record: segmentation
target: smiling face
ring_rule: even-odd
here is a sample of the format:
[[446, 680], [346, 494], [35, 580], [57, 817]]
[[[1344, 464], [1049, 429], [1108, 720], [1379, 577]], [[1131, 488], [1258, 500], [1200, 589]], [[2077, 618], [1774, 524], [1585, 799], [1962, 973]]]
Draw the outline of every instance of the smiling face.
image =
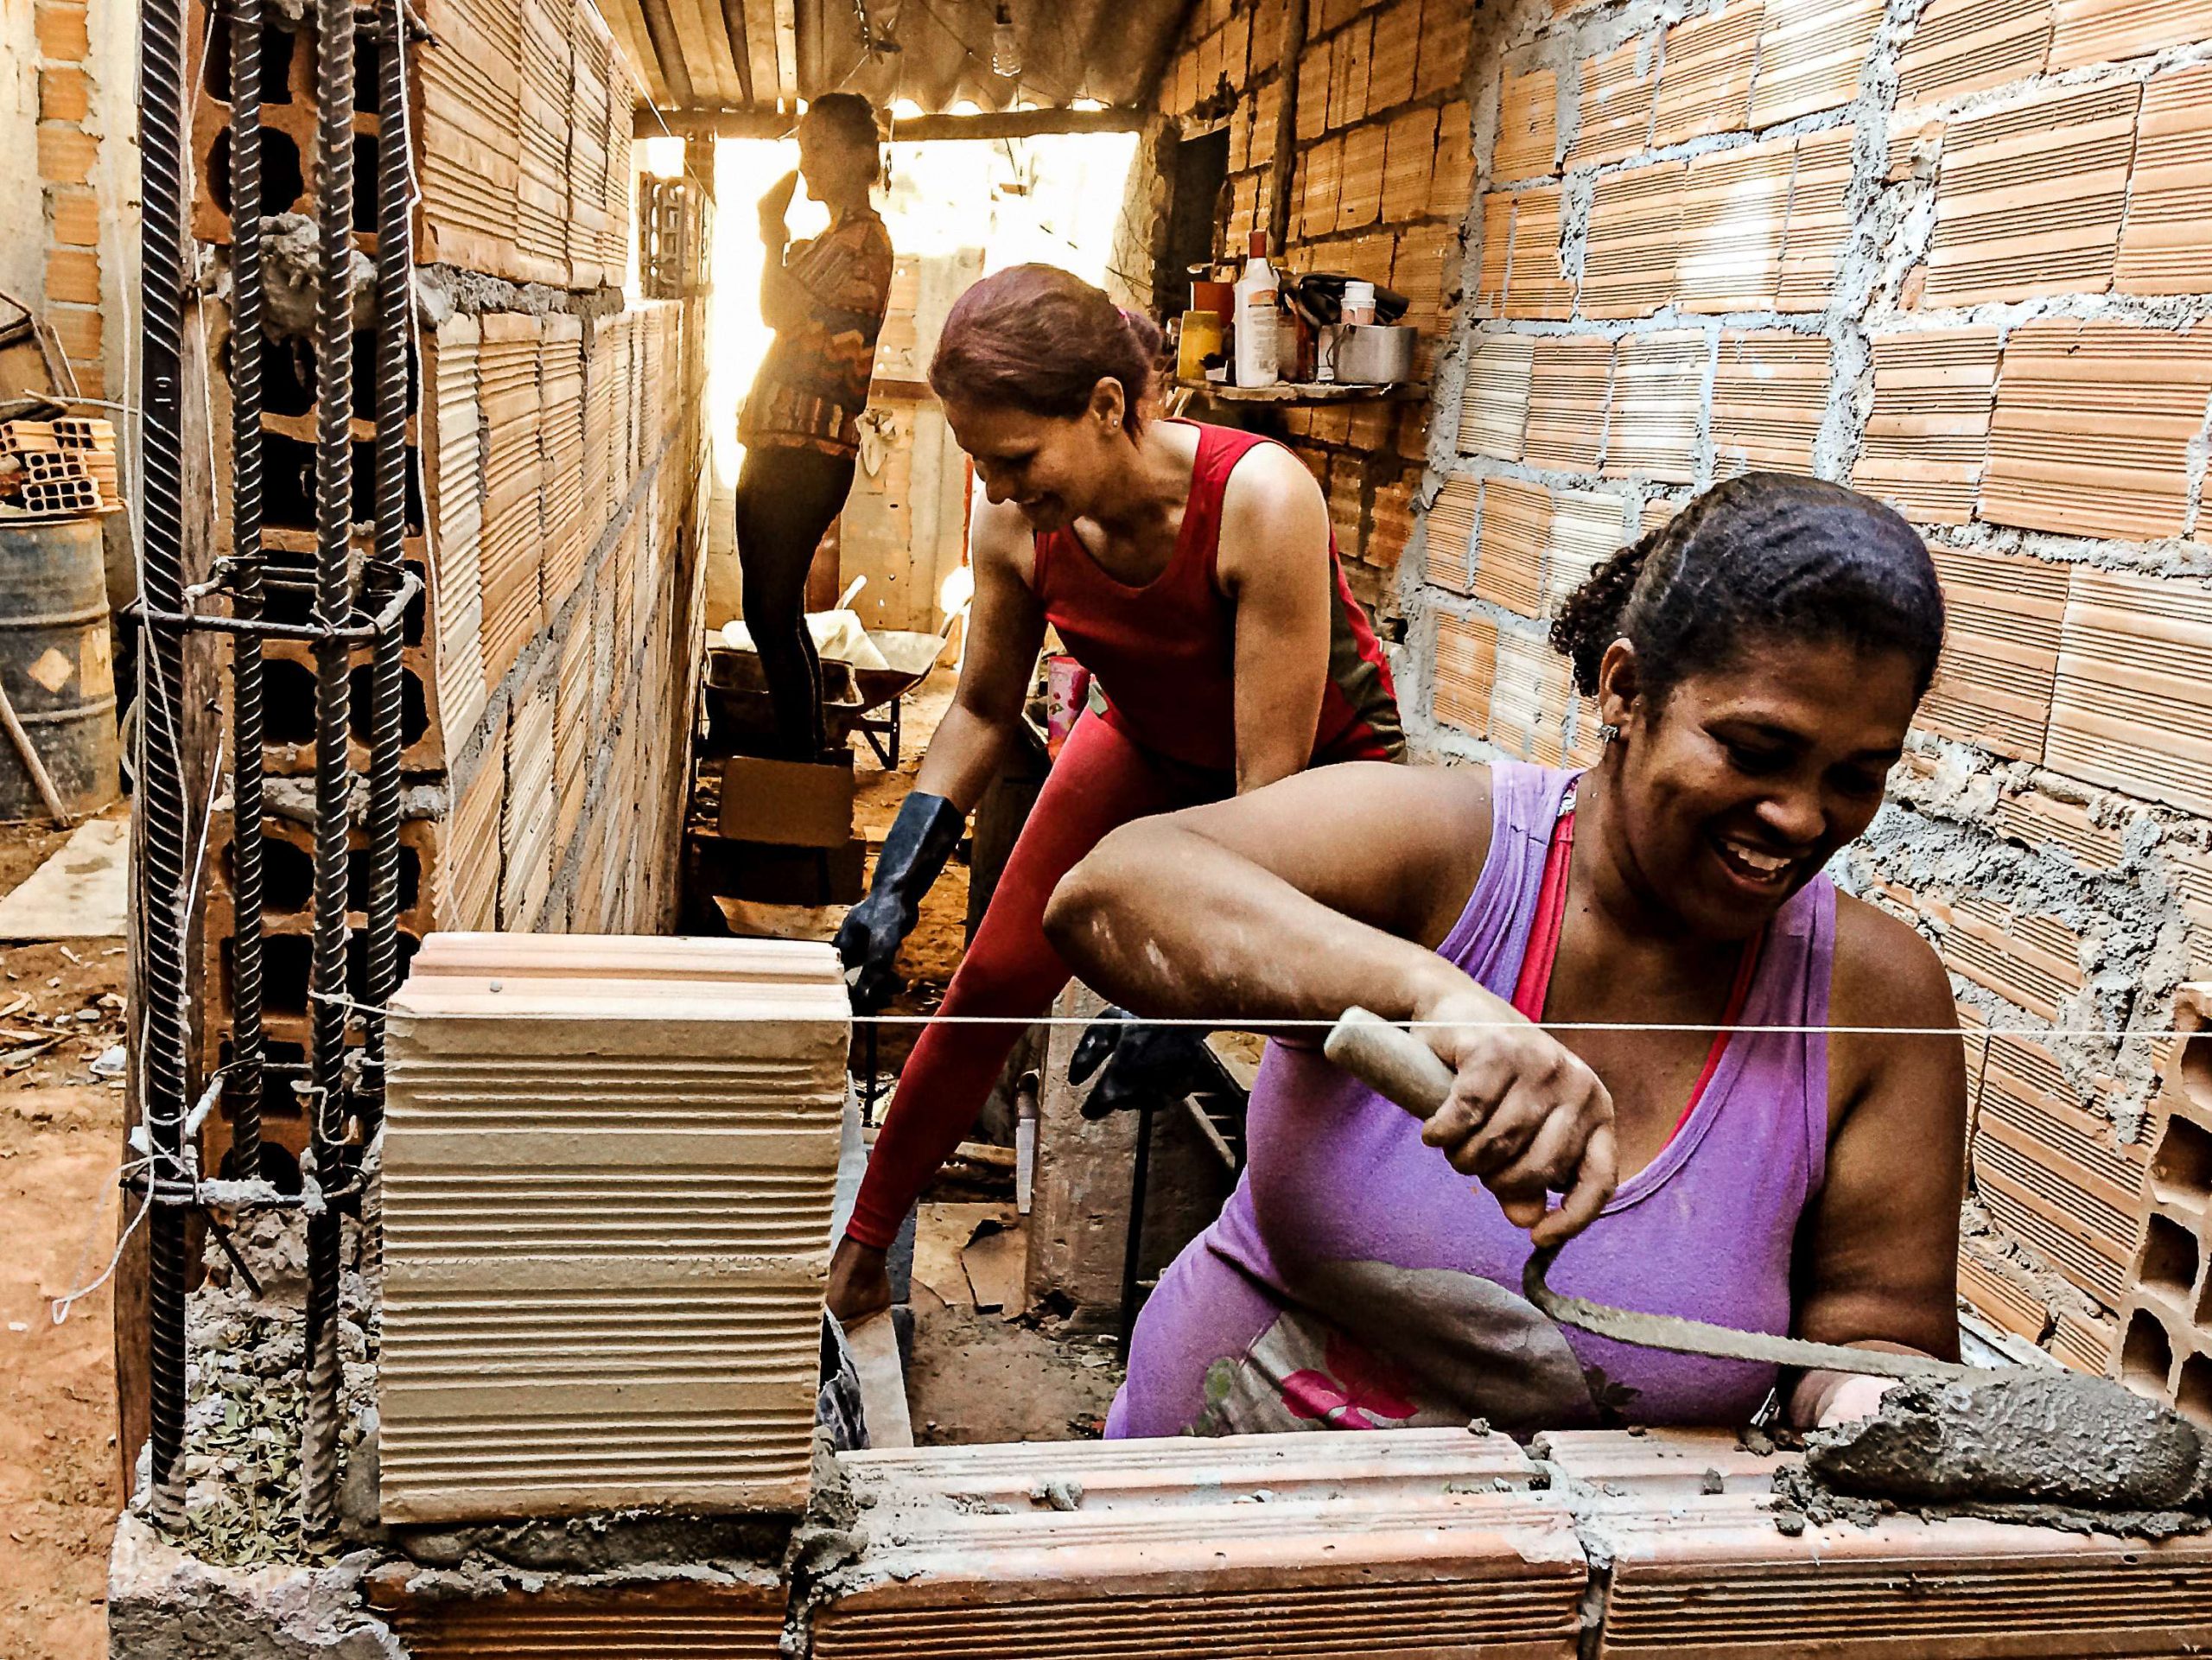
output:
[[1866, 651], [1845, 642], [1753, 639], [1725, 667], [1684, 677], [1657, 703], [1637, 695], [1634, 648], [1620, 641], [1608, 650], [1601, 674], [1600, 709], [1622, 731], [1612, 767], [1628, 859], [1643, 887], [1697, 934], [1719, 939], [1751, 936], [1842, 847], [1863, 832], [1882, 804], [1886, 775], [1897, 759], [1916, 703], [1915, 665], [1901, 651]]
[[1062, 529], [1094, 510], [1102, 481], [1128, 445], [1121, 383], [1104, 378], [1094, 391], [1088, 409], [1071, 417], [1040, 416], [1008, 405], [957, 400], [945, 402], [944, 413], [957, 441], [975, 464], [977, 478], [992, 503], [1014, 503], [1033, 529], [1039, 532]]

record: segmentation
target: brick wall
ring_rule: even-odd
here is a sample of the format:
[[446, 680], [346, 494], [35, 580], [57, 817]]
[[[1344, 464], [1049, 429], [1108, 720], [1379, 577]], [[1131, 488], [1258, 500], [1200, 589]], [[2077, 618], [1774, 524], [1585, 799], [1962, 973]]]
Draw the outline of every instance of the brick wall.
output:
[[[697, 301], [626, 303], [622, 283], [632, 232], [631, 130], [635, 87], [588, 0], [530, 0], [518, 10], [479, 0], [432, 0], [428, 43], [415, 61], [418, 355], [410, 436], [417, 461], [406, 559], [426, 580], [429, 602], [409, 621], [404, 651], [403, 953], [431, 928], [651, 933], [673, 920], [700, 596], [697, 537], [704, 321]], [[304, 1043], [308, 885], [300, 873], [312, 818], [312, 655], [279, 644], [268, 650], [272, 822], [267, 830], [270, 1031], [278, 1046]], [[312, 342], [281, 333], [269, 342], [263, 433], [268, 557], [279, 567], [312, 560]], [[289, 54], [282, 98], [264, 103], [272, 172], [296, 164], [302, 195], [269, 207], [311, 213], [315, 111], [312, 37], [271, 30], [269, 49]], [[193, 228], [227, 258], [228, 206], [212, 188], [229, 117], [220, 83], [204, 91], [193, 133], [201, 188]], [[371, 222], [376, 122], [367, 54], [361, 55], [358, 222]], [[211, 995], [227, 1007], [228, 912], [219, 883], [207, 938]], [[219, 384], [214, 440], [227, 477], [230, 417]], [[373, 387], [358, 382], [357, 436], [369, 436]], [[297, 1141], [297, 1113], [272, 1110], [271, 1134]], [[227, 864], [229, 826], [218, 823], [211, 865]]]
[[[1975, 1110], [1962, 1286], [1986, 1317], [2058, 1354], [2212, 1411], [2212, 1326], [2199, 1323], [2205, 1244], [2179, 1224], [2152, 1230], [2153, 1189], [2212, 1181], [2161, 1078], [2176, 984], [2212, 970], [2212, 508], [2205, 486], [2212, 421], [2212, 10], [2177, 0], [1732, 0], [1728, 5], [1522, 3], [1445, 51], [1425, 22], [1411, 93], [1393, 65], [1394, 11], [1315, 0], [1299, 103], [1299, 264], [1390, 237], [1400, 288], [1408, 241], [1440, 235], [1451, 330], [1437, 359], [1426, 436], [1387, 431], [1378, 405], [1313, 412], [1305, 431], [1343, 523], [1357, 494], [1370, 558], [1380, 488], [1425, 458], [1395, 598], [1408, 621], [1399, 683], [1418, 741], [1443, 757], [1589, 760], [1596, 724], [1543, 640], [1550, 613], [1589, 567], [1716, 480], [1758, 466], [1847, 480], [1897, 504], [1934, 547], [1951, 607], [1950, 643], [1885, 811], [1841, 874], [1847, 886], [1913, 921], [1949, 966], [1965, 1022]], [[1443, 119], [1420, 215], [1394, 220], [1392, 132], [1427, 105]], [[1384, 121], [1382, 206], [1370, 209], [1376, 119]], [[1427, 67], [1433, 50], [1466, 78], [1440, 88]]]

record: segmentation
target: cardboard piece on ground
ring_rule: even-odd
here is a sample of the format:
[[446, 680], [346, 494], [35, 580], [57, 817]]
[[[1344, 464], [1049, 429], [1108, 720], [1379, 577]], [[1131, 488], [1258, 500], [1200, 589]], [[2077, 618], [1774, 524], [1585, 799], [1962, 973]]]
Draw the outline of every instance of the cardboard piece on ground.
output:
[[893, 1320], [885, 1313], [861, 1321], [844, 1333], [861, 1396], [863, 1418], [870, 1449], [911, 1448], [914, 1442]]
[[843, 906], [781, 905], [715, 894], [715, 900], [733, 934], [740, 938], [803, 940], [825, 943], [832, 940], [849, 908]]
[[1026, 1224], [1018, 1223], [980, 1231], [962, 1250], [962, 1260], [975, 1295], [978, 1312], [999, 1311], [1006, 1320], [1016, 1320], [1025, 1310], [1023, 1286], [1027, 1251]]
[[734, 755], [723, 762], [719, 832], [726, 837], [781, 845], [829, 849], [842, 847], [851, 836], [855, 783], [849, 755], [845, 762], [807, 763]]
[[990, 1202], [946, 1202], [918, 1205], [913, 1277], [931, 1289], [950, 1307], [971, 1307], [976, 1300], [962, 1256], [980, 1227], [988, 1223], [1001, 1227], [1010, 1224], [1015, 1215], [1012, 1205]]
[[124, 818], [102, 818], [85, 823], [30, 877], [0, 900], [0, 940], [34, 941], [124, 936], [127, 931], [129, 823]]

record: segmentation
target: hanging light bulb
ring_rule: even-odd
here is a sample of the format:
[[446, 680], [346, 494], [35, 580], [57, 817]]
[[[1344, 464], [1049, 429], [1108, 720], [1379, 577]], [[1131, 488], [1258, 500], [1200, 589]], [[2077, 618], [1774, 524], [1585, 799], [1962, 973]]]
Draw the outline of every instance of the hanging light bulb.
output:
[[1022, 66], [1020, 51], [1009, 5], [1002, 0], [996, 9], [993, 31], [992, 72], [1002, 79], [1012, 79], [1020, 75]]

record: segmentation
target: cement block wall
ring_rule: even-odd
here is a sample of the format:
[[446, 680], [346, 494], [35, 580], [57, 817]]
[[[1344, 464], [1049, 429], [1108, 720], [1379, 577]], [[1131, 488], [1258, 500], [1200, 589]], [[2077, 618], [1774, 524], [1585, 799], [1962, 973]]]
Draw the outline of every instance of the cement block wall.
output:
[[[700, 302], [626, 302], [632, 219], [632, 80], [588, 0], [534, 0], [520, 8], [440, 0], [412, 63], [418, 281], [410, 440], [416, 452], [406, 557], [429, 588], [405, 634], [403, 959], [430, 928], [653, 932], [672, 920], [699, 609], [703, 319]], [[312, 350], [275, 305], [262, 429], [270, 559], [279, 565], [311, 559]], [[297, 867], [312, 813], [308, 652], [284, 644], [270, 648], [268, 769], [276, 776], [264, 838], [271, 872]], [[280, 1059], [306, 1040], [306, 880], [278, 890], [272, 875], [267, 926], [269, 1030]], [[299, 197], [269, 207], [313, 213], [314, 73], [312, 38], [271, 29], [268, 49], [289, 54], [284, 99], [264, 104], [270, 146], [298, 163]], [[227, 262], [228, 205], [211, 185], [226, 137], [226, 78], [210, 75], [194, 118], [195, 232]], [[229, 1003], [228, 820], [219, 817], [210, 840], [216, 887], [207, 937], [211, 1064], [219, 1061]], [[358, 83], [357, 223], [373, 222], [373, 81]], [[290, 248], [314, 260], [311, 224], [275, 224], [270, 289], [302, 277]], [[272, 1137], [298, 1142], [305, 1126], [281, 1094], [269, 1102]], [[213, 421], [219, 477], [227, 477], [230, 413], [219, 377]], [[372, 429], [365, 380], [355, 411], [359, 458]]]
[[[1423, 13], [1419, 54], [1466, 65], [1458, 86], [1355, 114], [1362, 72], [1371, 104], [1408, 6], [1311, 0], [1290, 261], [1381, 273], [1429, 223], [1446, 227], [1440, 289], [1452, 323], [1418, 433], [1377, 405], [1313, 410], [1303, 436], [1344, 530], [1356, 497], [1370, 564], [1386, 492], [1419, 470], [1411, 542], [1384, 605], [1405, 618], [1399, 684], [1416, 741], [1438, 758], [1588, 761], [1596, 724], [1544, 639], [1550, 612], [1592, 565], [1716, 480], [1758, 466], [1845, 480], [1897, 503], [1935, 549], [1951, 607], [1950, 646], [1881, 817], [1838, 874], [1848, 887], [1912, 920], [1953, 970], [1976, 1105], [1962, 1288], [1984, 1314], [2069, 1361], [2212, 1407], [2212, 1343], [2196, 1308], [2179, 1315], [2139, 1293], [2180, 1244], [2151, 1237], [2154, 1153], [2168, 1114], [2166, 1030], [2177, 983], [2212, 971], [2212, 518], [2205, 495], [2212, 423], [2212, 11], [2183, 0], [1776, 0], [1453, 9], [1454, 44]], [[1393, 229], [1391, 134], [1426, 96], [1443, 118], [1423, 217]], [[1183, 51], [1198, 67], [1219, 22], [1202, 6]], [[1384, 204], [1372, 209], [1373, 119], [1382, 115]]]

